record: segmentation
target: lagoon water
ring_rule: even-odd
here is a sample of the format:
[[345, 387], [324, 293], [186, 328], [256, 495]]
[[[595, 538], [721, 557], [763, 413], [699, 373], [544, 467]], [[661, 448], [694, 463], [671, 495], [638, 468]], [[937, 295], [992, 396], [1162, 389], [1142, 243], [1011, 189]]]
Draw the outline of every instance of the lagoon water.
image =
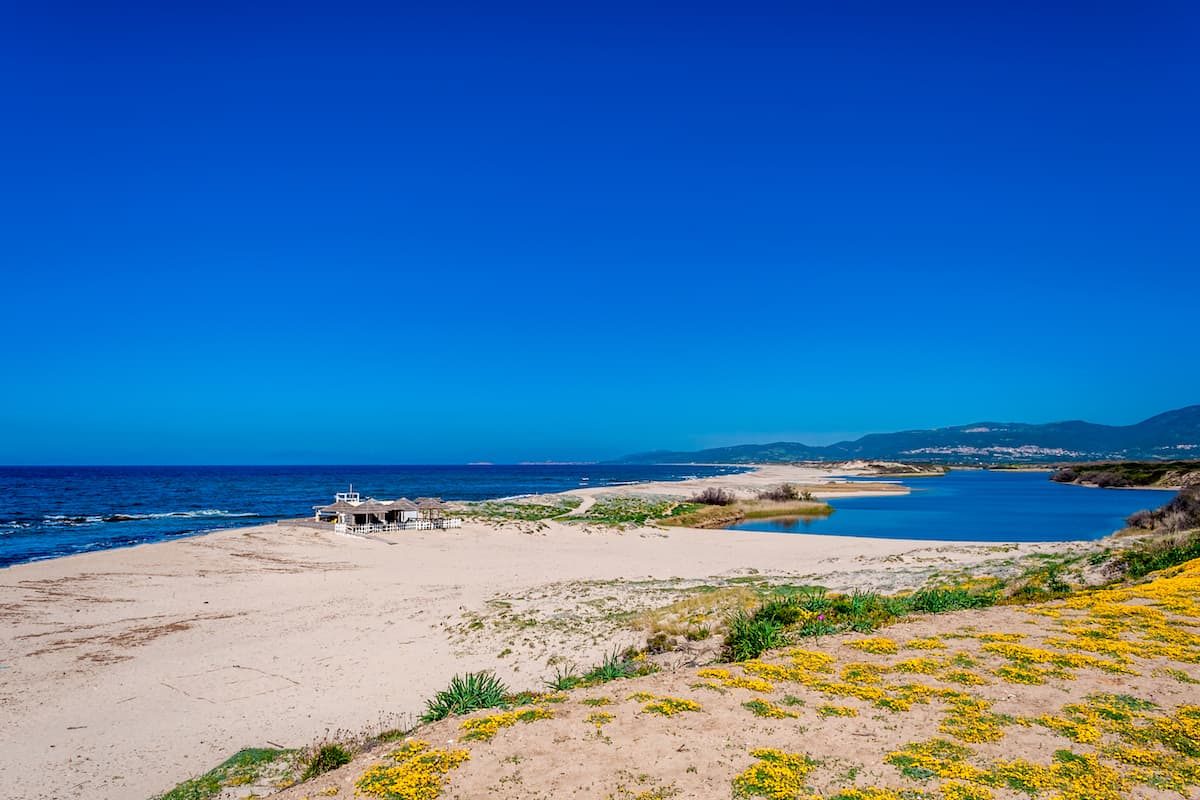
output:
[[223, 528], [262, 524], [284, 518], [311, 515], [313, 505], [331, 502], [333, 493], [345, 490], [350, 483], [365, 496], [384, 498], [438, 496], [448, 500], [477, 500], [635, 482], [671, 480], [741, 472], [744, 468], [707, 466], [534, 464], [524, 465], [197, 467], [0, 467], [0, 566], [100, 549], [126, 546]]
[[956, 470], [943, 477], [902, 479], [897, 481], [913, 490], [909, 495], [831, 499], [835, 512], [826, 518], [752, 520], [733, 527], [744, 530], [931, 540], [1027, 542], [1099, 539], [1124, 527], [1124, 518], [1137, 510], [1161, 506], [1170, 500], [1174, 493], [1160, 490], [1100, 489], [1050, 482], [1048, 472]]

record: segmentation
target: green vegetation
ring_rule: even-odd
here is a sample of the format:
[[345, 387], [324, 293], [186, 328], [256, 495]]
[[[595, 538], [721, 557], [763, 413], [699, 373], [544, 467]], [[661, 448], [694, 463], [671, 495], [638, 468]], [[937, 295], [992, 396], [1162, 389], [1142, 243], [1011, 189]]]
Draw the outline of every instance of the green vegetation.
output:
[[724, 657], [731, 661], [745, 661], [757, 658], [764, 652], [787, 644], [788, 638], [784, 631], [784, 625], [772, 619], [758, 616], [763, 607], [752, 613], [739, 610], [729, 617], [727, 623], [727, 632], [724, 644]]
[[201, 776], [185, 781], [166, 793], [158, 796], [155, 800], [209, 800], [218, 796], [228, 787], [244, 786], [259, 781], [265, 768], [282, 758], [294, 755], [295, 751], [279, 749], [259, 748], [249, 748], [240, 751], [218, 766]]
[[691, 499], [692, 503], [708, 505], [725, 506], [732, 505], [736, 500], [735, 494], [723, 488], [715, 487], [708, 487]]
[[1200, 483], [1183, 489], [1167, 503], [1158, 509], [1139, 511], [1127, 518], [1127, 525], [1131, 528], [1153, 531], [1162, 531], [1173, 533], [1200, 528]]
[[1200, 472], [1200, 461], [1156, 461], [1152, 462], [1132, 461], [1074, 465], [1059, 470], [1050, 477], [1056, 482], [1087, 483], [1101, 487], [1166, 486], [1185, 485], [1189, 474], [1194, 475]]
[[427, 701], [427, 708], [421, 718], [421, 722], [430, 722], [442, 719], [448, 716], [465, 714], [476, 710], [504, 706], [508, 695], [508, 690], [504, 683], [491, 672], [483, 671], [464, 675], [455, 675], [446, 689], [437, 693], [434, 698]]
[[993, 605], [1001, 599], [999, 581], [986, 581], [977, 586], [933, 587], [913, 593], [888, 597], [874, 592], [856, 591], [850, 594], [830, 594], [820, 587], [803, 588], [794, 594], [769, 597], [753, 611], [740, 610], [729, 616], [723, 656], [732, 662], [755, 659], [767, 650], [787, 644], [794, 637], [812, 637], [848, 631], [869, 632], [915, 612], [934, 613]]
[[601, 663], [582, 675], [577, 675], [572, 667], [560, 668], [556, 671], [555, 678], [546, 683], [551, 688], [562, 691], [578, 688], [593, 686], [615, 680], [641, 676], [657, 672], [659, 668], [654, 664], [645, 660], [644, 656], [628, 650], [622, 652], [615, 649], [604, 657]]
[[834, 511], [833, 507], [827, 503], [819, 501], [811, 501], [799, 500], [790, 502], [778, 503], [766, 501], [749, 502], [739, 505], [745, 519], [754, 519], [778, 517], [813, 516], [830, 516]]
[[325, 744], [319, 748], [313, 756], [307, 762], [300, 781], [306, 781], [349, 763], [352, 758], [351, 753], [341, 746], [336, 744]]
[[629, 496], [605, 496], [597, 499], [596, 503], [584, 513], [571, 519], [587, 523], [618, 527], [643, 525], [650, 521], [665, 521], [674, 516], [698, 510], [704, 506], [697, 503], [686, 503], [675, 500]]
[[456, 512], [467, 518], [489, 521], [501, 522], [512, 521], [537, 522], [560, 517], [571, 512], [582, 503], [581, 498], [571, 495], [549, 495], [528, 501], [487, 501], [475, 503], [464, 503]]
[[1113, 570], [1129, 578], [1139, 578], [1153, 572], [1175, 566], [1200, 557], [1200, 531], [1192, 531], [1190, 534], [1147, 541], [1124, 551], [1117, 555], [1112, 563]]
[[[998, 589], [980, 592], [974, 592], [962, 587], [943, 588], [935, 587], [917, 591], [908, 597], [905, 604], [909, 611], [929, 613], [942, 613], [950, 611], [985, 607], [995, 604], [999, 597]], [[902, 615], [904, 609], [898, 609]]]
[[[1006, 604], [1034, 603], [1069, 596], [1075, 589], [1066, 577], [1067, 571], [1085, 563], [1095, 566], [1087, 554], [1068, 556], [1044, 554], [1033, 565], [1007, 581], [992, 577], [960, 579], [957, 583], [942, 583], [911, 592], [888, 596], [873, 592], [856, 591], [849, 594], [828, 593], [823, 587], [775, 587], [772, 594], [761, 596], [757, 606], [737, 608], [727, 615], [723, 657], [731, 662], [755, 659], [764, 651], [787, 644], [795, 638], [806, 638], [850, 631], [868, 633], [915, 613], [941, 613]], [[1184, 539], [1160, 539], [1128, 549], [1115, 556], [1113, 569], [1135, 578], [1200, 556], [1200, 531]]]
[[757, 498], [760, 500], [782, 502], [787, 502], [799, 500], [806, 502], [814, 502], [814, 497], [811, 491], [801, 489], [794, 484], [785, 483], [758, 493]]
[[802, 499], [779, 501], [781, 500], [760, 500], [740, 501], [724, 506], [711, 505], [705, 506], [699, 505], [690, 510], [678, 509], [669, 518], [662, 520], [664, 524], [687, 527], [712, 528], [734, 524], [747, 519], [761, 519], [766, 518], [827, 516], [833, 513], [834, 508], [825, 502]]

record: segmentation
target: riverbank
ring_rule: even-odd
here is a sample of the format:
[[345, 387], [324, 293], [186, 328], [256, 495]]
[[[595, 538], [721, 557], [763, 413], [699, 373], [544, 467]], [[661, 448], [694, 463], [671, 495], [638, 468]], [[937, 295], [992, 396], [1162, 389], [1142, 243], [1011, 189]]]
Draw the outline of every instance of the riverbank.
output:
[[[492, 668], [513, 686], [536, 688], [562, 663], [592, 664], [613, 647], [644, 642], [645, 631], [630, 626], [630, 616], [717, 586], [769, 580], [891, 592], [918, 586], [931, 576], [959, 569], [1005, 570], [1036, 551], [1073, 552], [1079, 545], [1031, 546], [986, 545], [634, 527], [625, 530], [549, 521], [538, 531], [471, 523], [454, 531], [406, 532], [389, 541], [350, 537], [283, 524], [223, 531], [193, 538], [19, 565], [0, 571], [0, 614], [6, 633], [0, 657], [0, 707], [9, 723], [0, 730], [0, 781], [16, 799], [49, 800], [80, 793], [99, 800], [147, 797], [216, 764], [239, 748], [270, 743], [301, 747], [337, 730], [403, 726], [454, 672]], [[733, 491], [785, 481], [803, 482], [803, 473], [774, 466], [754, 476], [724, 476]], [[694, 491], [699, 487], [670, 484], [671, 491]], [[654, 491], [642, 484], [630, 492]]]

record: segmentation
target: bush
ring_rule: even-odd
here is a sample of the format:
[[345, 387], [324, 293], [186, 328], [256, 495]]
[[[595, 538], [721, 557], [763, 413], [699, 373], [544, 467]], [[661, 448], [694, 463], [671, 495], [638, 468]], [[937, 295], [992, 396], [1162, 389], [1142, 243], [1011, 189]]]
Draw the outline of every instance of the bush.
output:
[[1053, 473], [1050, 479], [1056, 482], [1070, 483], [1075, 481], [1079, 478], [1079, 474], [1075, 469], [1069, 468], [1062, 468]]
[[776, 487], [770, 488], [757, 493], [757, 499], [766, 501], [785, 502], [797, 501], [814, 502], [814, 497], [811, 491], [801, 490], [794, 484], [786, 483]]
[[726, 659], [732, 661], [745, 661], [759, 657], [762, 653], [770, 649], [782, 646], [787, 643], [782, 625], [773, 620], [760, 618], [744, 611], [738, 611], [728, 618], [728, 630], [724, 644], [724, 654]]
[[659, 632], [647, 638], [645, 649], [647, 653], [654, 654], [660, 654], [672, 651], [676, 649], [675, 643], [672, 637], [665, 632]]
[[604, 657], [603, 661], [582, 677], [583, 681], [589, 684], [601, 683], [637, 675], [639, 665], [633, 661], [632, 654], [619, 652], [615, 649]]
[[1180, 564], [1200, 557], [1200, 533], [1192, 533], [1181, 538], [1172, 538], [1143, 544], [1119, 554], [1113, 563], [1113, 571], [1130, 578], [1139, 578], [1153, 572]]
[[786, 483], [776, 487], [770, 488], [759, 492], [757, 496], [759, 500], [778, 501], [793, 501], [799, 499], [801, 494], [798, 488], [794, 484]]
[[1102, 471], [1085, 476], [1085, 480], [1090, 482], [1101, 488], [1119, 488], [1133, 486], [1132, 481], [1127, 477], [1114, 471]]
[[753, 615], [755, 619], [773, 622], [783, 626], [793, 625], [806, 613], [806, 609], [799, 598], [795, 596], [778, 596], [763, 603]]
[[352, 757], [348, 751], [336, 744], [325, 744], [309, 760], [301, 777], [301, 781], [306, 781], [350, 763]]
[[995, 594], [974, 594], [965, 589], [955, 588], [951, 589], [941, 588], [932, 588], [917, 591], [909, 597], [908, 605], [911, 610], [932, 613], [939, 613], [947, 611], [977, 608], [993, 605], [996, 600]]
[[436, 694], [426, 705], [426, 711], [420, 719], [424, 722], [430, 722], [442, 719], [448, 716], [465, 714], [480, 709], [503, 706], [508, 690], [504, 683], [491, 672], [482, 671], [461, 676], [455, 675], [446, 689]]
[[1149, 530], [1160, 529], [1169, 533], [1176, 533], [1195, 528], [1200, 528], [1200, 486], [1191, 486], [1183, 489], [1165, 505], [1153, 511], [1146, 510], [1137, 512], [1126, 519], [1128, 526]]
[[691, 502], [707, 505], [726, 506], [731, 505], [736, 502], [736, 497], [730, 492], [724, 489], [715, 487], [711, 487], [704, 490], [692, 498]]

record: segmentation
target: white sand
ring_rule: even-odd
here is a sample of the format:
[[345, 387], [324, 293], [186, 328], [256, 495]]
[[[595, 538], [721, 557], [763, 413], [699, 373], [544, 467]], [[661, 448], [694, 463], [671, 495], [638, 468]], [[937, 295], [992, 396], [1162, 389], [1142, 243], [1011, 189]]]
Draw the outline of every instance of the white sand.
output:
[[[527, 639], [486, 628], [461, 634], [446, 630], [502, 594], [559, 603], [587, 595], [567, 582], [709, 577], [755, 570], [771, 575], [830, 575], [830, 585], [885, 584], [921, 575], [913, 566], [965, 563], [995, 556], [996, 547], [855, 538], [741, 532], [643, 529], [621, 532], [552, 524], [540, 534], [470, 524], [460, 530], [394, 533], [395, 544], [282, 525], [226, 531], [177, 541], [82, 555], [0, 569], [0, 717], [0, 784], [7, 799], [142, 799], [212, 767], [242, 746], [306, 746], [330, 731], [402, 722], [457, 671], [493, 668], [515, 688], [536, 686], [553, 671], [545, 663], [548, 651], [588, 664], [611, 644], [566, 624]], [[774, 467], [765, 480], [818, 478]], [[615, 597], [626, 591], [620, 583], [604, 590]], [[745, 485], [746, 477], [730, 476], [729, 485]], [[507, 641], [514, 652], [501, 659]]]

